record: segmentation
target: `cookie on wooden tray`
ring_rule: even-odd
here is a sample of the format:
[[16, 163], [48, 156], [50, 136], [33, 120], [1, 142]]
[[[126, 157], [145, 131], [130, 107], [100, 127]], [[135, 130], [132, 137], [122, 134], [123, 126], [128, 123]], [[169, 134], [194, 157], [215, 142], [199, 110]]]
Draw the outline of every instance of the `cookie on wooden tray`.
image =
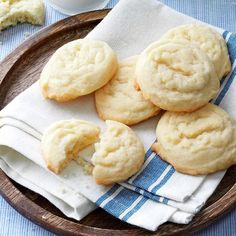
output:
[[108, 120], [106, 122], [107, 128], [105, 132], [101, 134], [99, 142], [95, 144], [95, 152], [92, 158], [92, 162], [94, 166], [93, 175], [97, 183], [100, 184], [107, 185], [125, 180], [137, 172], [141, 167], [144, 161], [144, 154], [145, 156], [144, 148], [142, 143], [132, 129], [125, 125], [121, 123], [114, 121]]
[[177, 27], [170, 30], [162, 36], [161, 40], [185, 40], [191, 43], [195, 43], [207, 54], [209, 58], [213, 63], [217, 74], [220, 79], [231, 71], [231, 63], [229, 57], [227, 46], [225, 41], [221, 34], [212, 28], [202, 24], [198, 24], [188, 24]]
[[43, 156], [46, 162], [49, 169], [57, 174], [66, 167], [67, 164], [73, 159], [77, 159], [77, 155], [81, 150], [97, 141], [99, 137], [100, 130], [98, 126], [92, 123], [86, 121], [74, 119], [70, 119], [68, 120], [64, 120], [54, 123], [46, 129], [44, 133], [42, 138], [41, 145]]
[[18, 22], [22, 23], [26, 23], [25, 22], [38, 25], [42, 25], [44, 21], [44, 5], [42, 0], [3, 0], [5, 1], [0, 1], [0, 31], [10, 26], [15, 26]]
[[54, 53], [45, 66], [41, 74], [40, 83], [42, 89], [43, 95], [47, 98], [56, 100], [60, 102], [68, 101], [87, 94], [91, 93], [105, 85], [113, 76], [116, 72], [118, 66], [115, 52], [110, 47], [108, 44], [102, 41], [87, 39], [79, 39], [68, 43], [61, 47]]
[[218, 92], [220, 87], [220, 83], [215, 71], [214, 66], [208, 57], [197, 45], [188, 43], [184, 41], [158, 41], [153, 43], [144, 50], [139, 57], [136, 67], [137, 82], [145, 98], [148, 99], [157, 106], [165, 110], [180, 112], [191, 112], [207, 104]]
[[157, 126], [156, 133], [158, 142], [153, 145], [153, 149], [159, 154], [162, 159], [172, 164], [177, 171], [187, 174], [194, 175], [203, 175], [212, 173], [226, 169], [232, 165], [236, 164], [236, 123], [224, 110], [217, 106], [212, 104], [207, 104], [206, 106], [192, 113], [184, 113], [166, 112], [161, 118]]
[[161, 109], [149, 101], [144, 99], [141, 91], [137, 91], [134, 87], [134, 83], [136, 78], [135, 71], [136, 64], [137, 60], [137, 55], [124, 60], [119, 63], [119, 68], [117, 74], [103, 87], [95, 92], [95, 98], [97, 111], [100, 117], [104, 120], [115, 120], [121, 122], [125, 124], [130, 125], [136, 124], [153, 116], [157, 114]]

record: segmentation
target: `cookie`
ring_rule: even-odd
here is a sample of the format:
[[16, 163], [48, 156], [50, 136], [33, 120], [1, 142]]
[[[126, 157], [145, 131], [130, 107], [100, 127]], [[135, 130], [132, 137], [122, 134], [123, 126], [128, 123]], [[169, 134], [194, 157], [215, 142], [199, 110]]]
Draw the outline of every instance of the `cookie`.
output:
[[81, 120], [71, 119], [69, 120], [64, 120], [57, 122], [53, 124], [49, 127], [47, 129], [44, 133], [41, 141], [41, 145], [43, 156], [46, 162], [48, 168], [52, 171], [57, 174], [66, 167], [69, 162], [73, 159], [77, 159], [79, 151], [90, 145], [98, 140], [100, 131], [98, 126], [92, 123]]
[[136, 90], [134, 87], [134, 85], [136, 78], [135, 71], [137, 56], [135, 56], [130, 58], [126, 59], [119, 63], [119, 68], [117, 74], [103, 87], [95, 92], [95, 98], [97, 111], [100, 117], [104, 120], [113, 120], [121, 122], [125, 124], [130, 125], [136, 124], [153, 116], [157, 114], [161, 109], [154, 105], [149, 101], [144, 99], [141, 92]]
[[185, 40], [191, 43], [195, 43], [207, 54], [209, 58], [213, 63], [217, 74], [220, 79], [229, 73], [231, 69], [231, 63], [229, 58], [227, 46], [225, 41], [223, 37], [215, 30], [205, 25], [201, 24], [193, 24], [189, 24], [180, 26], [172, 29], [167, 32], [160, 40]]
[[29, 23], [37, 25], [42, 25], [44, 22], [44, 5], [42, 0], [3, 0], [5, 1], [0, 1], [0, 31], [10, 26], [14, 26], [15, 25], [19, 22], [20, 23]]
[[46, 98], [53, 99], [62, 102], [71, 100], [81, 96], [89, 94], [105, 85], [114, 75], [118, 67], [116, 55], [109, 45], [102, 41], [87, 39], [78, 39], [66, 44], [57, 50], [50, 59], [42, 71], [40, 78], [40, 83], [43, 94]]
[[236, 164], [236, 123], [224, 110], [217, 106], [212, 104], [207, 104], [206, 106], [192, 113], [184, 113], [166, 112], [161, 118], [157, 126], [156, 132], [158, 143], [154, 145], [153, 149], [159, 154], [162, 159], [173, 165], [176, 170], [185, 174], [196, 175], [204, 175], [227, 169], [229, 166]]
[[125, 180], [137, 172], [141, 167], [144, 161], [144, 156], [145, 154], [143, 145], [137, 136], [132, 129], [125, 125], [121, 123], [114, 121], [108, 120], [106, 122], [107, 128], [105, 132], [101, 134], [99, 143], [95, 143], [95, 152], [92, 158], [92, 162], [94, 166], [93, 175], [95, 179], [98, 184], [108, 185], [113, 183], [120, 182]]
[[158, 41], [153, 43], [140, 54], [136, 67], [137, 82], [145, 98], [150, 100], [155, 105], [165, 110], [180, 112], [191, 112], [207, 104], [218, 92], [220, 87], [220, 83], [212, 63], [208, 57], [197, 45], [184, 42], [182, 41]]

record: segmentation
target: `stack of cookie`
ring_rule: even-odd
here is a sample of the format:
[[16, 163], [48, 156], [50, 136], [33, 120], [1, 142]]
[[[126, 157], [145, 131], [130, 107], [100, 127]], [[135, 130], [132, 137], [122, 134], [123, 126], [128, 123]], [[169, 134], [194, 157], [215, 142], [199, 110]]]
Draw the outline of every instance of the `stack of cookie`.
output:
[[173, 165], [177, 171], [187, 174], [198, 175], [213, 173], [217, 171], [226, 169], [230, 166], [236, 163], [236, 129], [235, 122], [230, 118], [228, 114], [218, 107], [208, 103], [219, 93], [220, 81], [231, 70], [231, 65], [226, 44], [221, 35], [207, 26], [195, 24], [189, 24], [172, 29], [165, 34], [159, 41], [155, 42], [146, 48], [141, 54], [137, 63], [136, 68], [137, 83], [142, 92], [144, 97], [160, 108], [167, 111], [161, 118], [157, 126], [156, 132], [158, 143], [153, 145], [153, 150], [157, 152], [163, 160], [165, 160]]
[[[136, 124], [156, 115], [162, 110], [166, 111], [157, 124], [157, 137], [158, 143], [153, 145], [153, 149], [165, 160], [170, 163], [180, 172], [195, 175], [212, 173], [227, 168], [236, 163], [236, 129], [235, 122], [220, 108], [208, 102], [218, 94], [220, 87], [220, 80], [230, 71], [231, 67], [226, 43], [220, 34], [207, 26], [198, 24], [190, 24], [175, 28], [166, 33], [160, 40], [151, 44], [139, 56], [133, 56], [122, 61], [118, 62], [114, 51], [104, 42], [86, 39], [75, 40], [58, 49], [43, 69], [40, 80], [40, 84], [45, 97], [60, 102], [64, 102], [95, 92], [95, 103], [99, 117], [107, 121], [108, 129], [102, 134], [96, 125], [77, 120], [61, 121], [61, 123], [54, 124], [45, 132], [42, 142], [44, 156], [49, 168], [58, 174], [66, 165], [70, 159], [75, 158], [84, 147], [96, 142], [92, 162], [94, 166], [93, 174], [98, 184], [109, 184], [125, 180], [140, 169], [144, 160], [144, 149], [142, 144], [131, 128], [125, 126]], [[62, 150], [52, 151], [58, 146], [62, 146]]]

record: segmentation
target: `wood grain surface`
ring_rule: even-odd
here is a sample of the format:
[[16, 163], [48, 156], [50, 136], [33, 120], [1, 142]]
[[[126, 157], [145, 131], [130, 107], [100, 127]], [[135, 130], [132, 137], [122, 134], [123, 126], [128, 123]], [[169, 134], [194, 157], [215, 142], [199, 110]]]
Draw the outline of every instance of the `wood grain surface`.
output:
[[[56, 208], [45, 199], [39, 195], [19, 185], [10, 179], [0, 169], [0, 193], [15, 209], [30, 220], [43, 227], [59, 235], [112, 235], [116, 236], [133, 235], [154, 235], [158, 236], [171, 235], [186, 235], [196, 231], [208, 225], [228, 211], [236, 205], [236, 166], [229, 169], [215, 192], [208, 201], [205, 207], [196, 215], [191, 223], [187, 225], [181, 225], [170, 223], [163, 224], [156, 232], [151, 232], [132, 226], [121, 221], [108, 214], [101, 209], [98, 209], [80, 221], [71, 220], [65, 216]], [[90, 31], [105, 17], [109, 10], [102, 10], [82, 14], [68, 18], [50, 26], [36, 34], [27, 40], [8, 56], [0, 63], [0, 110], [12, 100], [16, 96], [27, 88], [38, 79], [41, 71], [45, 63], [53, 52], [65, 43], [78, 38], [83, 38]]]

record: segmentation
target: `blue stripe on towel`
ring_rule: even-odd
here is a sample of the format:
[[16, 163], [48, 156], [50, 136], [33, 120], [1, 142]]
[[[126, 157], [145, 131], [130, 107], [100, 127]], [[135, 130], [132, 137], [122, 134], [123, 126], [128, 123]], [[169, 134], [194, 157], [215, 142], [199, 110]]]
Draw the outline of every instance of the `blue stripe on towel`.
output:
[[148, 199], [143, 197], [132, 210], [129, 211], [122, 219], [122, 220], [126, 221], [135, 213], [145, 204]]
[[133, 183], [134, 185], [144, 189], [148, 189], [149, 186], [156, 182], [156, 181], [161, 175], [165, 170], [167, 168], [168, 164], [160, 159], [158, 155], [155, 155], [155, 156], [149, 163], [143, 171], [134, 179]]
[[149, 148], [145, 155], [145, 160], [148, 159], [148, 156], [149, 158], [152, 153], [152, 149], [150, 148]]
[[140, 188], [136, 187], [132, 190], [142, 195], [147, 198], [157, 202], [166, 204], [167, 206], [169, 199], [164, 197], [163, 196], [163, 201], [161, 201], [160, 196], [149, 192]]
[[228, 49], [231, 62], [232, 64], [236, 58], [236, 34], [231, 34], [231, 35], [228, 41], [227, 40], [227, 45]]
[[235, 78], [236, 74], [236, 69], [234, 69], [231, 75], [228, 79], [224, 87], [218, 96], [214, 103], [215, 105], [219, 105], [222, 101], [224, 97], [228, 91], [232, 83]]
[[167, 205], [169, 200], [168, 198], [162, 197], [163, 200], [161, 202], [161, 198], [160, 196], [149, 192], [143, 189], [136, 187], [132, 189], [134, 190], [132, 191], [134, 191], [142, 195], [148, 199], [150, 199], [156, 202], [163, 203]]
[[[129, 209], [135, 201], [140, 197], [140, 194], [128, 189], [118, 185], [114, 185], [112, 188], [99, 198], [96, 202], [96, 204], [100, 206], [104, 201], [111, 197], [109, 200], [102, 208], [116, 217], [119, 218], [124, 211], [128, 210], [128, 211], [122, 218], [122, 220], [126, 220], [130, 217], [137, 211], [141, 208], [144, 203], [149, 199], [143, 196], [129, 211], [128, 207]], [[112, 193], [113, 194], [119, 189], [121, 190], [116, 196], [112, 197]]]
[[159, 195], [155, 195], [147, 191], [140, 188], [136, 187], [134, 191], [135, 191], [148, 198], [154, 201], [159, 202], [160, 202], [160, 197]]
[[170, 179], [173, 174], [174, 174], [175, 170], [172, 166], [171, 168], [161, 181], [161, 182], [154, 187], [151, 192], [156, 194], [156, 193], [161, 187], [165, 185], [168, 180]]
[[227, 31], [226, 30], [223, 34], [224, 38], [228, 37], [227, 38], [227, 45], [229, 53], [232, 66], [232, 68], [231, 72], [219, 82], [221, 82], [221, 87], [222, 87], [219, 93], [215, 99], [213, 99], [213, 102], [217, 105], [219, 105], [223, 99], [229, 88], [235, 76], [235, 67], [233, 67], [233, 66], [236, 62], [235, 63], [236, 53], [236, 35], [231, 33]]
[[227, 35], [228, 35], [229, 31], [224, 31], [222, 35], [225, 40]]
[[[224, 85], [224, 87], [218, 96], [214, 103], [217, 105], [219, 105], [222, 101], [224, 97], [229, 89], [236, 75], [236, 69], [234, 68], [231, 74], [227, 80], [227, 81]], [[231, 62], [233, 64], [235, 63], [236, 55], [236, 34], [231, 34], [227, 42], [227, 45]], [[227, 36], [229, 32], [227, 31], [226, 30], [223, 34], [223, 38], [225, 34]], [[223, 84], [225, 79], [221, 81], [221, 84]]]
[[115, 185], [108, 190], [110, 191], [108, 191], [97, 200], [96, 203], [97, 205], [101, 205], [104, 201], [105, 200], [109, 197], [116, 191], [117, 191], [120, 186], [116, 184], [117, 185]]
[[163, 203], [167, 205], [169, 200], [168, 198], [164, 198]]

